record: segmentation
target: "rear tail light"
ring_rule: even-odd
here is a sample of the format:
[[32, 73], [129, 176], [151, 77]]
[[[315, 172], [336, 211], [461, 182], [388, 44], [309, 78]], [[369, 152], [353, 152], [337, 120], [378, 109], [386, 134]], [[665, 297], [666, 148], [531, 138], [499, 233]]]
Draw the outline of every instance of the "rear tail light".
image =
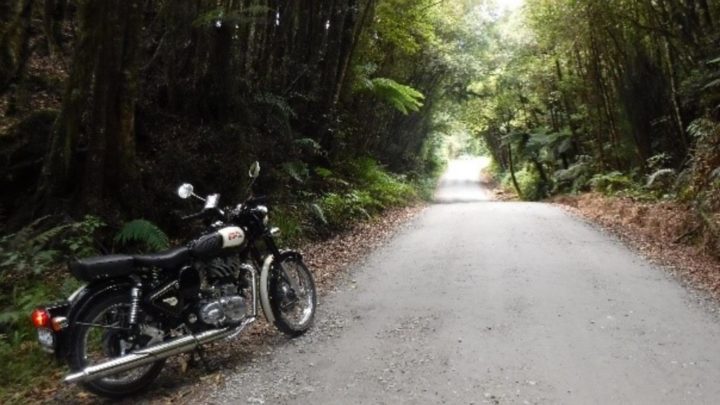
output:
[[33, 311], [31, 315], [31, 319], [33, 324], [35, 328], [47, 328], [51, 327], [51, 321], [49, 313], [44, 308], [38, 308]]

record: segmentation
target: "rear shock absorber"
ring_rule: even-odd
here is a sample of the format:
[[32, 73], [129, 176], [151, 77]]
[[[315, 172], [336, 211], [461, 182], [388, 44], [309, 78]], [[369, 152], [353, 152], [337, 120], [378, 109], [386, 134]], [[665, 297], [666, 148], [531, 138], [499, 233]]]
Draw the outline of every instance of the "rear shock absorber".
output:
[[141, 288], [141, 284], [137, 284], [131, 289], [130, 296], [131, 300], [130, 304], [129, 319], [129, 326], [135, 326], [137, 323], [138, 314], [141, 298], [142, 292]]

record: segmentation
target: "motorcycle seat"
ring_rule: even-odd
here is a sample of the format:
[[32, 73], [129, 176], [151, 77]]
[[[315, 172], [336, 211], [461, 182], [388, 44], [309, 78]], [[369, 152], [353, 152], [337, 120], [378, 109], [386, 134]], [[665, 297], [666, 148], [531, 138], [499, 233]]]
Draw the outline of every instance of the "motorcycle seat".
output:
[[69, 266], [72, 274], [80, 280], [87, 281], [93, 281], [97, 280], [124, 276], [133, 273], [135, 269], [133, 256], [125, 255], [106, 255], [81, 259], [73, 262]]
[[135, 262], [136, 265], [144, 267], [157, 267], [167, 269], [178, 268], [190, 260], [190, 250], [186, 247], [179, 247], [157, 253], [144, 255], [138, 255], [134, 256]]
[[139, 267], [157, 267], [165, 269], [178, 268], [190, 260], [190, 250], [186, 247], [179, 247], [162, 252], [144, 255], [109, 255], [86, 258], [75, 261], [70, 264], [71, 273], [77, 278], [84, 281], [89, 281], [126, 276], [137, 272]]

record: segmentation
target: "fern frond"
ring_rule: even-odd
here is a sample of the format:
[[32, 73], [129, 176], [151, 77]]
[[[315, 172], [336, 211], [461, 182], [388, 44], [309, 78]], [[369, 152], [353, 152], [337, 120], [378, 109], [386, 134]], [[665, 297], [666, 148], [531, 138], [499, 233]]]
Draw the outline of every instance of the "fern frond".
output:
[[300, 161], [296, 161], [283, 164], [282, 166], [286, 174], [296, 181], [303, 184], [309, 175], [309, 170], [306, 164]]
[[645, 188], [661, 187], [672, 182], [676, 177], [677, 173], [674, 169], [668, 168], [664, 168], [656, 171], [649, 176]]
[[144, 244], [150, 249], [155, 250], [161, 250], [166, 249], [169, 245], [169, 240], [166, 234], [151, 222], [143, 219], [136, 219], [125, 224], [115, 237], [114, 240], [121, 245], [126, 245], [133, 242]]
[[33, 245], [38, 248], [42, 248], [46, 247], [49, 243], [57, 237], [63, 232], [72, 226], [72, 224], [66, 224], [64, 225], [56, 226], [35, 236], [32, 240]]
[[13, 247], [17, 247], [24, 244], [32, 242], [33, 236], [32, 236], [35, 232], [37, 227], [43, 222], [51, 216], [44, 216], [35, 220], [31, 223], [23, 228], [13, 235], [9, 240], [9, 244]]
[[324, 224], [328, 224], [325, 214], [323, 210], [317, 203], [314, 203], [309, 206], [312, 213], [318, 220]]
[[272, 93], [267, 92], [263, 92], [255, 96], [254, 102], [261, 105], [267, 106], [276, 111], [281, 113], [284, 117], [288, 119], [296, 117], [296, 114], [292, 107], [289, 104], [286, 98]]
[[311, 138], [301, 138], [293, 141], [293, 143], [302, 149], [308, 150], [313, 153], [320, 153], [320, 154], [324, 152], [322, 146], [318, 142]]
[[388, 103], [396, 109], [406, 115], [410, 112], [418, 111], [423, 105], [422, 101], [426, 98], [421, 92], [409, 86], [397, 82], [388, 78], [377, 78], [363, 81], [361, 88], [366, 89], [382, 100]]

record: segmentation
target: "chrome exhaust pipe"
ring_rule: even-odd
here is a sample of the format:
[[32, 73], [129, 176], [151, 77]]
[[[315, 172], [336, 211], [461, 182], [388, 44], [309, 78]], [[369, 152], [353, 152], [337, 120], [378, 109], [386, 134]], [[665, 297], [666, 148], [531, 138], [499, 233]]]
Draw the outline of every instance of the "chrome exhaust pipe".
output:
[[228, 327], [206, 331], [197, 334], [180, 337], [169, 341], [131, 352], [121, 357], [88, 367], [78, 372], [69, 375], [64, 378], [65, 383], [75, 383], [93, 380], [138, 367], [182, 353], [190, 351], [201, 345], [238, 334], [249, 324], [253, 322], [255, 317], [245, 319], [238, 327]]

